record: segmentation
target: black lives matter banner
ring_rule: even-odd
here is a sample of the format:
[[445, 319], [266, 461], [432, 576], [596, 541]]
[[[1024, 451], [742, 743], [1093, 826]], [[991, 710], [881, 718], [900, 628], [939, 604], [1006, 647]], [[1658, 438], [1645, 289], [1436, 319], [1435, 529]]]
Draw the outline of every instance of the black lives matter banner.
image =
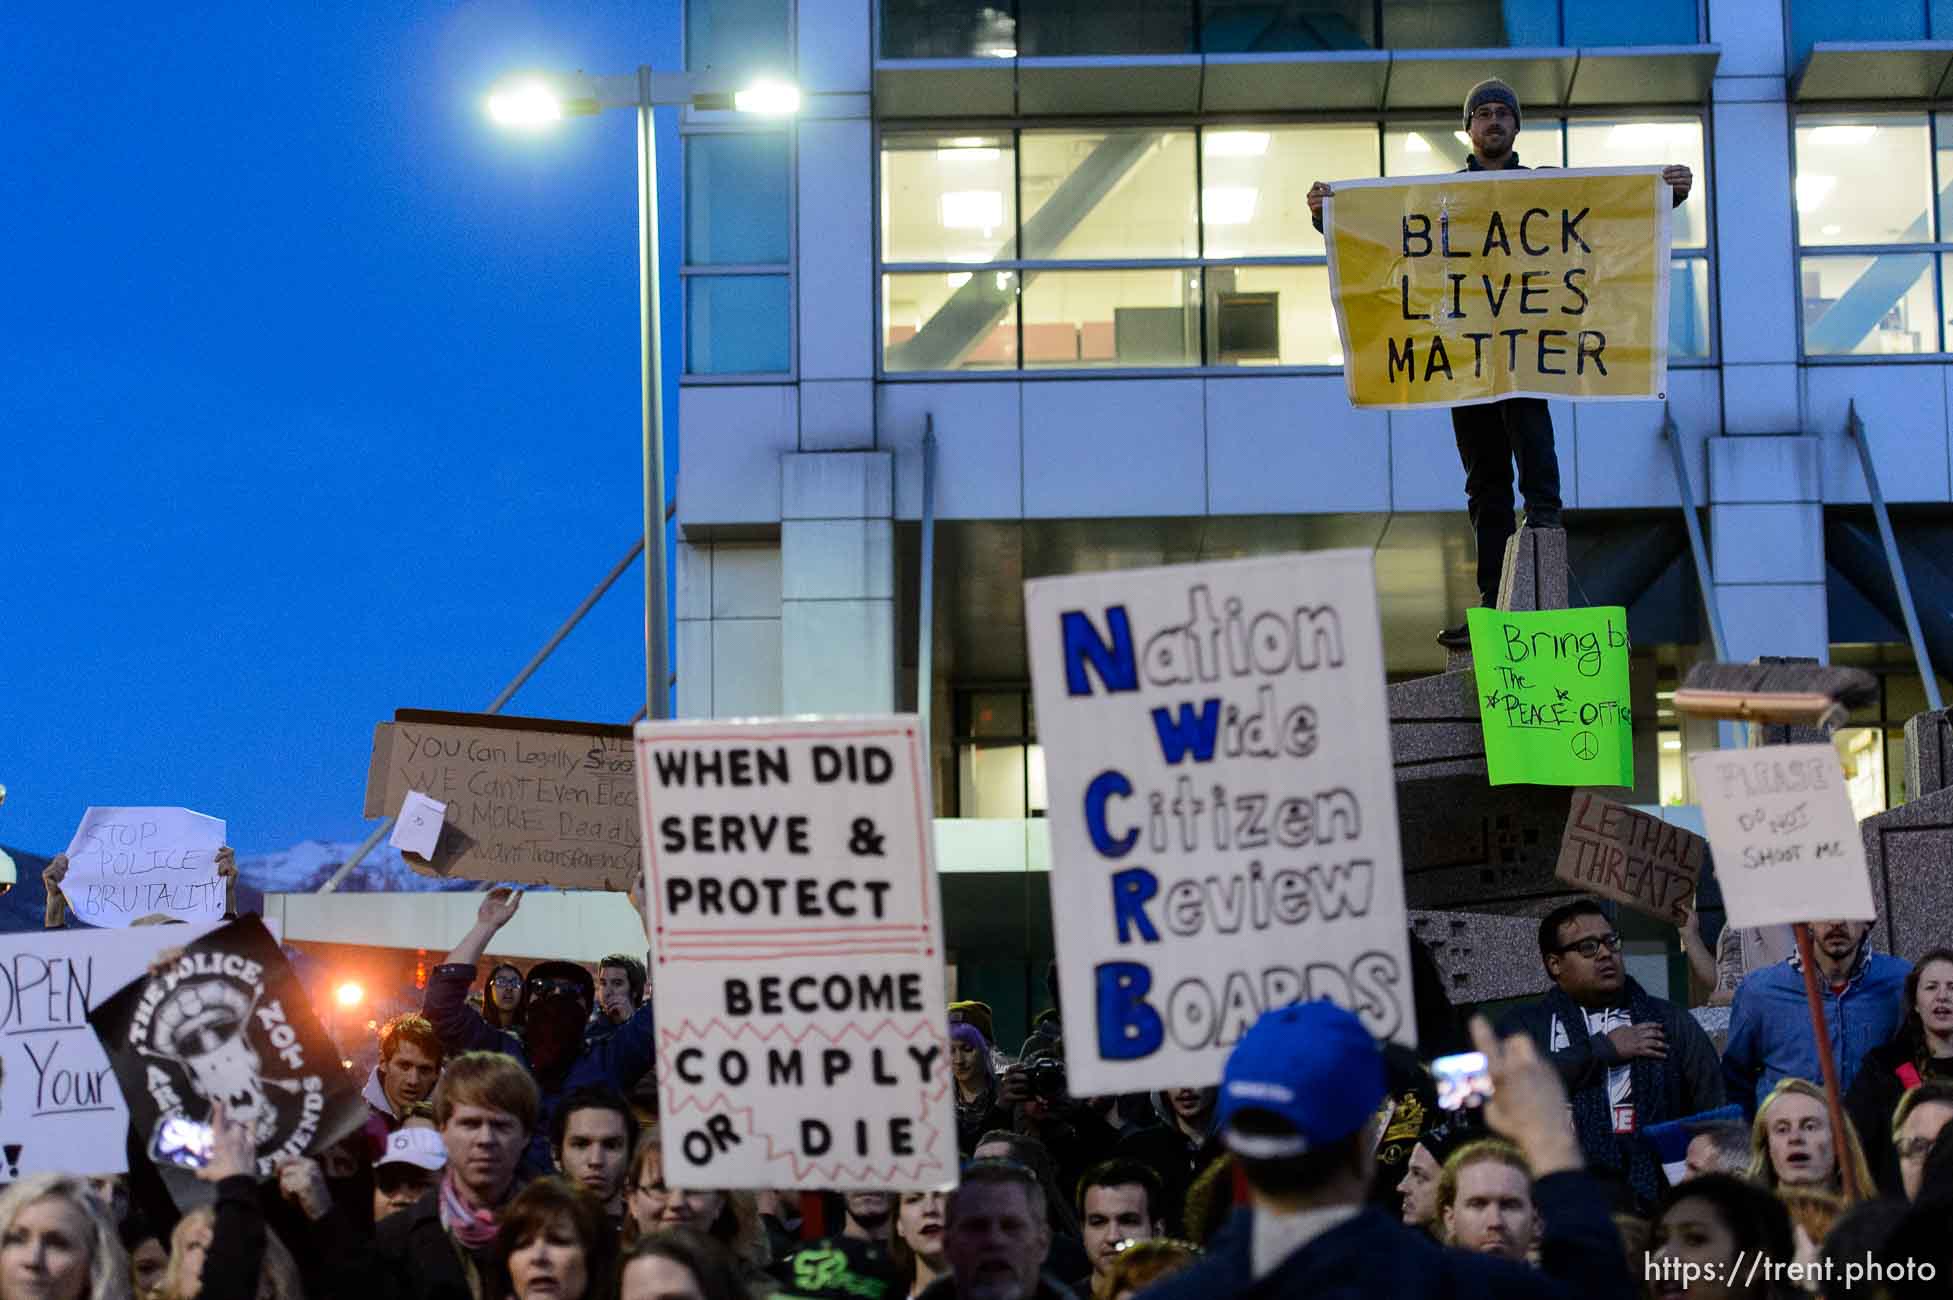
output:
[[[157, 972], [136, 980], [89, 1015], [127, 1102], [131, 1127], [147, 1149], [159, 1127], [169, 1120], [209, 1121], [212, 1099], [223, 1101], [231, 1118], [249, 1124], [256, 1138], [259, 1177], [271, 1177], [281, 1159], [318, 1152], [360, 1127], [367, 1107], [277, 943], [254, 915], [197, 938]], [[182, 1168], [160, 1161], [158, 1165], [180, 1206], [210, 1199], [210, 1187]]]
[[928, 1189], [955, 1183], [958, 1157], [948, 1054], [941, 915], [920, 729], [913, 716], [879, 718], [640, 724], [636, 734], [648, 929], [652, 938], [665, 1180], [677, 1187]]

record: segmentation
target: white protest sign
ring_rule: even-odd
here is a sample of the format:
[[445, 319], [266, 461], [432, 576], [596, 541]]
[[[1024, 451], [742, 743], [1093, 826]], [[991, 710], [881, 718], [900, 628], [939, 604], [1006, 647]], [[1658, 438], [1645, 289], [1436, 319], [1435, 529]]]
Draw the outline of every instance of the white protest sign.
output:
[[90, 925], [122, 929], [138, 919], [158, 913], [189, 922], [221, 920], [226, 907], [225, 882], [218, 877], [214, 854], [225, 844], [226, 822], [179, 807], [90, 807], [67, 850], [70, 865], [60, 888], [76, 918]]
[[185, 944], [216, 926], [214, 922], [194, 925], [139, 927], [122, 931], [61, 930], [0, 934], [0, 1181], [38, 1172], [62, 1171], [83, 1174], [108, 1174], [126, 1171], [127, 1107], [99, 1038], [89, 1024], [88, 1013], [141, 975], [160, 951]]
[[434, 857], [448, 804], [433, 799], [418, 791], [409, 791], [404, 799], [389, 840], [390, 845], [406, 853], [414, 853], [426, 860]]
[[1714, 855], [1715, 875], [1721, 886], [1730, 927], [1753, 927], [1831, 919], [1876, 920], [1876, 912], [1860, 830], [1850, 804], [1839, 755], [1829, 742], [1703, 752], [1691, 757], [1692, 774]]
[[922, 738], [916, 718], [900, 717], [639, 724], [635, 733], [648, 931], [652, 937], [664, 1178], [673, 1187], [935, 1189], [955, 1184], [959, 1162], [949, 1057], [940, 904]]
[[1355, 1011], [1375, 1036], [1414, 1044], [1405, 904], [1372, 554], [1352, 550], [1027, 581], [1026, 612], [1040, 739], [1046, 759], [1052, 851], [1051, 876], [1069, 1088], [1077, 1096], [1216, 1084], [1230, 1047], [1265, 1008], [1326, 997]]

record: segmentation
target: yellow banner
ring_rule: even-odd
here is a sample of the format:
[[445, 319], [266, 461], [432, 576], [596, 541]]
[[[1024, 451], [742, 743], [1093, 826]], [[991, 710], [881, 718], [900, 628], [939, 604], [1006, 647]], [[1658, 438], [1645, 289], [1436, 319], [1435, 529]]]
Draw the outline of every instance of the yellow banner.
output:
[[1665, 398], [1671, 191], [1654, 166], [1612, 169], [1474, 172], [1432, 177], [1337, 182], [1324, 206], [1330, 276], [1350, 401], [1358, 407], [1397, 408], [1467, 405], [1518, 396], [1604, 400]]

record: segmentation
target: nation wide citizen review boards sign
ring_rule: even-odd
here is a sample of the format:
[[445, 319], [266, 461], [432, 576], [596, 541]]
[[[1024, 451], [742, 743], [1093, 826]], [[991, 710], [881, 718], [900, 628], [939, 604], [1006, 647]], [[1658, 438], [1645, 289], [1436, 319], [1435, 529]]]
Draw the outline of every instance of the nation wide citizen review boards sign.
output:
[[1672, 192], [1655, 167], [1572, 170], [1512, 170], [1402, 179], [1338, 181], [1324, 207], [1328, 263], [1350, 402], [1359, 407], [1403, 408], [1464, 405], [1520, 396], [1606, 400], [1665, 398]]
[[636, 733], [654, 1003], [665, 1181], [673, 1187], [860, 1188], [923, 1190], [954, 1185], [958, 1164], [939, 897], [920, 728], [914, 716], [872, 718], [640, 724]]
[[1352, 550], [1029, 581], [1025, 592], [1040, 739], [1045, 751], [1052, 847], [1051, 879], [1069, 1086], [1075, 1096], [1215, 1084], [1230, 1047], [1265, 1008], [1325, 997], [1354, 1010], [1374, 1035], [1413, 1045], [1407, 926], [1372, 553]]

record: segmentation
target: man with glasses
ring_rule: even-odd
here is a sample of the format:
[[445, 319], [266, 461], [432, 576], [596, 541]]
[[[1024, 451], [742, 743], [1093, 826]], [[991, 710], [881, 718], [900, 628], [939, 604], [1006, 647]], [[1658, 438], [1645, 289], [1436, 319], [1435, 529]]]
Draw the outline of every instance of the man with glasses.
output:
[[1538, 1002], [1515, 1012], [1505, 1031], [1528, 1033], [1558, 1069], [1571, 1101], [1576, 1134], [1589, 1165], [1623, 1173], [1640, 1199], [1653, 1202], [1666, 1184], [1654, 1150], [1637, 1136], [1646, 1126], [1711, 1110], [1724, 1104], [1724, 1081], [1713, 1043], [1695, 1020], [1680, 1007], [1648, 994], [1624, 969], [1621, 938], [1598, 902], [1584, 897], [1557, 907], [1540, 922], [1538, 941], [1542, 960], [1555, 988]]
[[[1542, 398], [1518, 398], [1450, 408], [1456, 443], [1465, 474], [1468, 511], [1477, 542], [1477, 583], [1483, 605], [1491, 608], [1497, 604], [1505, 546], [1516, 530], [1513, 488], [1514, 465], [1528, 529], [1562, 529], [1560, 475], [1549, 406]], [[1495, 77], [1479, 83], [1471, 89], [1464, 104], [1464, 127], [1472, 148], [1464, 172], [1524, 169], [1514, 145], [1521, 126], [1521, 109], [1514, 89]], [[1670, 164], [1661, 173], [1678, 206], [1692, 190], [1692, 169]], [[1469, 645], [1468, 624], [1463, 622], [1440, 631], [1437, 640], [1448, 648], [1463, 649]], [[1321, 207], [1332, 187], [1317, 180], [1306, 196], [1317, 230], [1322, 228]]]

